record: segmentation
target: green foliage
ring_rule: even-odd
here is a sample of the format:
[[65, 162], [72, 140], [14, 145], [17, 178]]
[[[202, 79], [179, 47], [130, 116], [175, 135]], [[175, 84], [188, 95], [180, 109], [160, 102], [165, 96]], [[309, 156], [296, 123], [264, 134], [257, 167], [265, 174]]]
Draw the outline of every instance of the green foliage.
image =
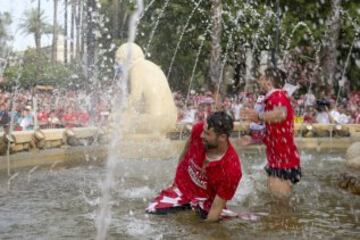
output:
[[20, 22], [19, 27], [21, 29], [24, 34], [35, 34], [38, 30], [41, 34], [52, 33], [52, 28], [50, 24], [46, 23], [46, 19], [44, 14], [44, 10], [40, 11], [40, 17], [38, 10], [34, 8], [33, 8], [24, 12], [24, 16], [21, 20], [21, 24]]
[[47, 84], [55, 86], [60, 88], [79, 87], [79, 86], [83, 80], [83, 76], [80, 76], [73, 74], [79, 70], [70, 67], [60, 63], [52, 64], [48, 58], [43, 54], [39, 54], [34, 50], [27, 50], [24, 55], [22, 63], [11, 66], [6, 69], [4, 73], [5, 78], [8, 79], [4, 87], [9, 88], [16, 86], [19, 86], [27, 89], [39, 84]]
[[[186, 92], [188, 88], [196, 59], [201, 43], [201, 39], [205, 39], [191, 87], [198, 88], [207, 83], [208, 77], [211, 46], [211, 36], [209, 32], [211, 1], [203, 0], [190, 20], [189, 17], [199, 0], [170, 0], [168, 5], [165, 9], [166, 0], [144, 0], [144, 6], [148, 8], [142, 17], [139, 23], [136, 41], [148, 54], [147, 58], [159, 65], [167, 75], [173, 57], [182, 32], [184, 34], [168, 81], [172, 90], [179, 90]], [[235, 67], [240, 51], [251, 50], [255, 61], [259, 61], [260, 52], [264, 50], [272, 52], [275, 48], [276, 16], [276, 1], [262, 0], [236, 1], [230, 0], [223, 0], [223, 28], [221, 41], [223, 62]], [[331, 13], [331, 1], [297, 0], [280, 0], [280, 23], [279, 56], [281, 60], [287, 52], [292, 52], [299, 47], [309, 47], [310, 51], [302, 52], [298, 59], [300, 64], [315, 64], [316, 50], [323, 48], [327, 28], [326, 23]], [[102, 6], [99, 10], [104, 19], [99, 29], [101, 37], [97, 40], [100, 45], [100, 52], [97, 64], [99, 68], [99, 77], [107, 84], [111, 81], [113, 72], [114, 56], [117, 46], [127, 41], [128, 24], [129, 18], [134, 9], [136, 1], [128, 0], [117, 2], [113, 0], [100, 0]], [[339, 53], [338, 65], [341, 73], [352, 42], [359, 30], [359, 1], [343, 0], [341, 14], [342, 24], [339, 42]], [[360, 59], [358, 48], [354, 48], [346, 73], [353, 89], [359, 89], [358, 81], [360, 73], [359, 66], [354, 63]], [[188, 28], [183, 29], [187, 21], [189, 21]], [[150, 37], [154, 32], [154, 36], [150, 42]], [[151, 1], [152, 5], [148, 6]]]

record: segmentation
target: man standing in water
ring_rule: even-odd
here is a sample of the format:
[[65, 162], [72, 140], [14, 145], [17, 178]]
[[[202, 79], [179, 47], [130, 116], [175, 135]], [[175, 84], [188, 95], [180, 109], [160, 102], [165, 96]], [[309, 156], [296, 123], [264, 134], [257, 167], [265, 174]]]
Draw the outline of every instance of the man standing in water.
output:
[[174, 182], [171, 187], [165, 189], [151, 202], [146, 210], [147, 213], [158, 214], [164, 214], [178, 210], [191, 209], [195, 209], [200, 216], [208, 221], [215, 221], [227, 216], [237, 216], [234, 213], [226, 209], [226, 202], [232, 199], [239, 183], [242, 175], [241, 167], [239, 158], [229, 139], [230, 134], [233, 128], [233, 118], [226, 113], [221, 111], [212, 114], [208, 117], [206, 123], [200, 122], [194, 125], [190, 136], [180, 157], [175, 176]]
[[294, 111], [286, 91], [281, 89], [285, 82], [286, 76], [284, 72], [278, 69], [268, 68], [260, 78], [258, 82], [261, 89], [268, 93], [265, 95], [265, 111], [260, 113], [252, 109], [246, 109], [242, 110], [242, 116], [245, 120], [261, 122], [265, 123], [266, 127], [266, 133], [263, 141], [266, 145], [267, 165], [265, 169], [268, 175], [268, 189], [273, 193], [281, 197], [290, 195], [291, 190], [291, 186], [300, 181], [301, 176], [300, 159], [297, 148], [294, 142]]

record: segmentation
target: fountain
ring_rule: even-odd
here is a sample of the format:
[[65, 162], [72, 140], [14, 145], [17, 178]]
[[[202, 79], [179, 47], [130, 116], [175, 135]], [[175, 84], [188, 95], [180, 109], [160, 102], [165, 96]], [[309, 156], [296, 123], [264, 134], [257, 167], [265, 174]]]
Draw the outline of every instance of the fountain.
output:
[[[0, 175], [0, 196], [1, 202], [0, 239], [94, 239], [146, 239], [291, 239], [357, 239], [359, 232], [359, 201], [354, 201], [354, 196], [337, 188], [336, 176], [338, 172], [346, 171], [344, 150], [352, 139], [341, 144], [330, 144], [342, 149], [338, 152], [320, 152], [314, 151], [320, 145], [325, 151], [328, 140], [311, 139], [300, 146], [307, 150], [302, 152], [304, 176], [300, 184], [296, 186], [288, 204], [279, 203], [266, 193], [264, 169], [265, 155], [257, 148], [238, 149], [242, 161], [243, 179], [230, 207], [238, 212], [249, 211], [268, 214], [259, 221], [252, 223], [239, 220], [229, 221], [211, 225], [199, 221], [191, 212], [187, 212], [166, 216], [149, 216], [143, 213], [147, 203], [167, 183], [171, 183], [177, 161], [178, 151], [185, 141], [171, 141], [164, 136], [176, 127], [176, 110], [166, 78], [160, 67], [147, 60], [143, 51], [133, 40], [119, 47], [116, 53], [116, 62], [125, 72], [126, 77], [117, 79], [119, 85], [125, 84], [122, 92], [126, 102], [114, 107], [121, 114], [119, 122], [117, 113], [113, 113], [115, 121], [110, 130], [112, 142], [109, 147], [107, 167], [99, 166], [98, 161], [92, 161], [105, 151], [97, 145], [45, 150], [43, 154], [50, 167], [45, 169], [41, 165], [41, 154], [36, 151], [17, 155], [13, 157], [32, 159], [31, 166], [24, 170], [15, 169], [16, 161], [12, 161], [14, 168], [11, 177]], [[78, 160], [83, 163], [71, 168], [63, 168], [60, 160], [54, 155]], [[201, 43], [196, 57], [190, 83], [192, 81], [205, 40], [201, 39]], [[358, 154], [349, 149], [348, 162], [358, 161]], [[344, 181], [345, 189], [352, 185], [352, 180], [348, 178]], [[62, 131], [52, 139], [57, 141], [64, 136]], [[99, 179], [105, 179], [104, 183], [99, 186]], [[74, 129], [74, 134], [79, 136], [78, 129]], [[155, 1], [149, 1], [149, 8]], [[171, 65], [176, 57], [175, 51]], [[46, 141], [50, 141], [47, 137], [44, 131]], [[206, 39], [206, 31], [202, 36]], [[170, 66], [168, 74], [172, 74]], [[353, 149], [359, 149], [357, 144]], [[182, 35], [186, 30], [186, 23]]]
[[[120, 67], [129, 64], [128, 73], [128, 101], [127, 106], [122, 114], [122, 133], [124, 141], [121, 142], [120, 150], [125, 158], [160, 158], [164, 159], [171, 157], [177, 152], [177, 147], [166, 138], [166, 134], [171, 131], [175, 130], [177, 115], [177, 110], [166, 78], [160, 67], [150, 61], [145, 59], [142, 49], [134, 43], [126, 43], [119, 47], [116, 53], [116, 62]], [[132, 52], [128, 60], [128, 52]]]
[[128, 108], [125, 114], [128, 122], [126, 125], [129, 126], [129, 133], [158, 134], [164, 134], [174, 129], [177, 117], [177, 110], [166, 78], [160, 67], [150, 61], [145, 59], [144, 54], [140, 47], [134, 43], [127, 43], [120, 46], [116, 53], [116, 62], [121, 65], [124, 65], [129, 50], [131, 53], [129, 72], [129, 87]]

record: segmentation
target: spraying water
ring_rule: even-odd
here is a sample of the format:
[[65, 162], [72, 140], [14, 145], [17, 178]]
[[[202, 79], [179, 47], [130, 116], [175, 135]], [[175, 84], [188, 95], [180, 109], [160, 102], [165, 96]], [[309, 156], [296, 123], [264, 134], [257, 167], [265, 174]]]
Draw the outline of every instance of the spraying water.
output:
[[[102, 186], [102, 195], [100, 203], [100, 207], [98, 215], [96, 221], [96, 226], [97, 232], [96, 239], [101, 240], [106, 239], [107, 232], [111, 222], [111, 189], [113, 189], [114, 183], [114, 172], [115, 168], [118, 163], [119, 156], [116, 156], [115, 151], [114, 151], [122, 139], [121, 132], [121, 128], [120, 131], [113, 131], [112, 141], [110, 145], [109, 153], [109, 157], [106, 164], [106, 174], [105, 179]], [[116, 123], [122, 123], [122, 112], [125, 108], [127, 104], [127, 82], [131, 56], [130, 47], [128, 50], [128, 59], [127, 63], [125, 63], [123, 75], [117, 82], [120, 88], [120, 92], [119, 96], [115, 97], [113, 103], [118, 104], [118, 111], [115, 111], [114, 115], [114, 119]], [[137, 0], [137, 8], [131, 17], [129, 24], [129, 37], [128, 42], [130, 43], [134, 42], [138, 23], [138, 20], [142, 13], [143, 9], [143, 0]]]
[[205, 32], [198, 38], [201, 38], [200, 46], [199, 47], [193, 69], [192, 68], [192, 73], [189, 85], [185, 102], [185, 105], [186, 107], [189, 99], [189, 96], [192, 84], [196, 70], [199, 58], [205, 41], [207, 34], [208, 34], [210, 25], [209, 25]]
[[151, 32], [150, 37], [145, 49], [145, 56], [148, 56], [149, 51], [151, 43], [157, 28], [159, 24], [160, 20], [162, 17], [164, 13], [164, 12], [168, 5], [170, 0], [166, 0], [166, 1], [162, 9], [161, 10], [159, 15], [157, 19], [154, 27], [152, 31]]
[[167, 76], [167, 79], [169, 79], [171, 73], [172, 67], [176, 57], [178, 51], [183, 37], [188, 26], [192, 17], [202, 1], [203, 0], [199, 0], [190, 14], [188, 18], [186, 23], [185, 24], [182, 32], [180, 36], [180, 38], [175, 49], [175, 51], [170, 64]]

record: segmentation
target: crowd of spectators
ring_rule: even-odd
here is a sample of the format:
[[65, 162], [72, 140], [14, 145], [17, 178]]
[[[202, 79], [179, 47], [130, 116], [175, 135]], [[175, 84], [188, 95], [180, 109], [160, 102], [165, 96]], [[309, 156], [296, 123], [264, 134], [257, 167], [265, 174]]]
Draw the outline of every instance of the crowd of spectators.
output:
[[45, 90], [20, 90], [12, 93], [3, 91], [0, 92], [0, 125], [6, 129], [10, 127], [10, 122], [12, 122], [13, 131], [32, 130], [37, 127], [41, 129], [70, 127], [84, 127], [97, 124], [104, 124], [107, 120], [110, 113], [110, 98], [105, 94], [94, 93], [89, 94], [84, 91], [74, 90], [61, 91], [57, 89], [50, 88]]
[[[304, 94], [295, 93], [291, 97], [291, 101], [296, 114], [295, 123], [318, 123], [327, 124], [331, 123], [340, 124], [360, 124], [360, 91], [349, 94], [349, 98], [339, 98], [338, 100], [336, 96], [320, 93], [317, 97], [313, 92], [309, 91]], [[183, 123], [191, 123], [205, 119], [208, 114], [216, 108], [215, 103], [217, 98], [209, 91], [201, 90], [197, 92], [192, 89], [187, 97], [178, 92], [174, 93], [175, 102], [178, 109], [178, 122]], [[240, 114], [242, 108], [260, 108], [263, 103], [265, 96], [254, 93], [244, 92], [229, 96], [224, 98], [217, 107], [228, 112], [233, 115], [235, 121], [241, 121]]]
[[[111, 110], [111, 96], [104, 91], [100, 92], [89, 92], [78, 90], [61, 90], [50, 88], [51, 89], [33, 90], [21, 90], [12, 93], [4, 91], [0, 91], [0, 125], [5, 128], [9, 128], [11, 119], [12, 121], [13, 130], [17, 131], [26, 130], [31, 130], [37, 127], [42, 129], [51, 128], [99, 126], [106, 124]], [[294, 93], [291, 97], [292, 103], [296, 113], [295, 122], [300, 123], [315, 123], [360, 124], [360, 91], [351, 93], [347, 99], [338, 99], [334, 96], [327, 96], [323, 93], [316, 96], [310, 91], [305, 94]], [[216, 97], [212, 92], [201, 89], [198, 91], [192, 90], [186, 95], [179, 92], [173, 93], [175, 103], [178, 109], [178, 123], [189, 124], [199, 121], [205, 120], [210, 113], [216, 109], [221, 109], [226, 111], [233, 115], [235, 121], [241, 121], [240, 114], [243, 107], [260, 109], [265, 96], [255, 93], [243, 92], [230, 96], [224, 97], [221, 101], [217, 101]], [[215, 102], [219, 103], [215, 107]]]

